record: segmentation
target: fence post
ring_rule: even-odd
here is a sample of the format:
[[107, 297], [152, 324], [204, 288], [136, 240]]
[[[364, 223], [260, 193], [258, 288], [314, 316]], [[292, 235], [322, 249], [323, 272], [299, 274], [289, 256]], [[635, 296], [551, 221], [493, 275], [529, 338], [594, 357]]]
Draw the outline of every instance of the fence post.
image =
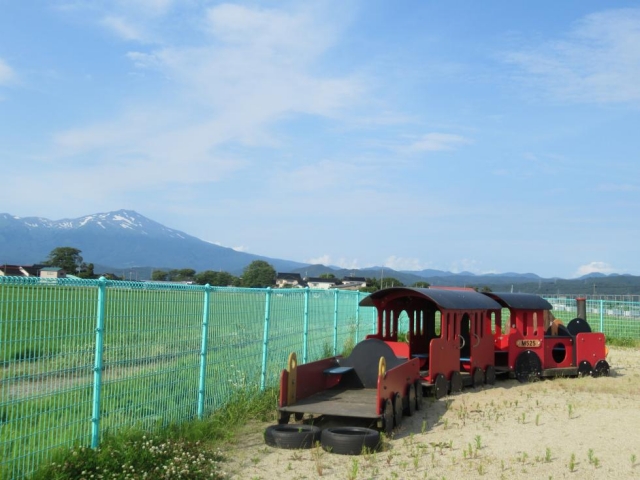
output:
[[333, 356], [337, 355], [338, 330], [338, 289], [334, 289], [334, 315], [333, 348]]
[[359, 336], [360, 314], [360, 310], [359, 306], [360, 300], [360, 291], [357, 291], [356, 300], [356, 325], [355, 340], [355, 344], [357, 344], [359, 340]]
[[308, 363], [308, 344], [309, 322], [309, 289], [308, 285], [305, 289], [304, 302], [304, 315], [303, 338], [303, 353], [302, 360], [303, 364]]
[[211, 286], [207, 283], [205, 287], [203, 311], [202, 332], [200, 359], [200, 366], [199, 379], [198, 394], [197, 415], [199, 419], [202, 419], [204, 414], [205, 392], [206, 365], [208, 345], [208, 335], [209, 313], [210, 298]]
[[264, 391], [266, 387], [267, 361], [268, 355], [269, 326], [270, 320], [270, 305], [271, 289], [269, 286], [266, 290], [265, 309], [264, 336], [263, 334], [263, 353], [262, 357], [261, 378], [261, 383], [260, 387], [261, 391]]
[[602, 299], [600, 299], [600, 332], [604, 334], [603, 327], [604, 307], [604, 300]]
[[106, 286], [107, 282], [106, 277], [101, 277], [98, 281], [98, 298], [97, 307], [95, 352], [94, 367], [94, 376], [93, 397], [92, 416], [91, 420], [92, 424], [91, 443], [91, 448], [95, 449], [99, 446], [100, 438], [100, 414], [101, 390], [103, 363], [104, 331], [105, 309]]

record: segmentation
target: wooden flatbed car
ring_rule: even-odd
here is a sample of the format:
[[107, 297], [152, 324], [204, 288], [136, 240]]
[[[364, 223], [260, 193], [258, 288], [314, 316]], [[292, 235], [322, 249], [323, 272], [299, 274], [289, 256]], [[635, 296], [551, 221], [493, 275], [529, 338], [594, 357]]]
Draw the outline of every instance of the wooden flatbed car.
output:
[[418, 358], [410, 359], [407, 351], [407, 357], [397, 356], [389, 344], [377, 339], [368, 339], [358, 343], [348, 357], [336, 356], [297, 366], [295, 352], [290, 355], [287, 369], [282, 371], [280, 385], [279, 412], [279, 423], [287, 423], [293, 413], [298, 418], [305, 414], [358, 418], [376, 419], [378, 427], [388, 432], [398, 425], [405, 414], [410, 415], [422, 405], [422, 389], [420, 381], [420, 363]]

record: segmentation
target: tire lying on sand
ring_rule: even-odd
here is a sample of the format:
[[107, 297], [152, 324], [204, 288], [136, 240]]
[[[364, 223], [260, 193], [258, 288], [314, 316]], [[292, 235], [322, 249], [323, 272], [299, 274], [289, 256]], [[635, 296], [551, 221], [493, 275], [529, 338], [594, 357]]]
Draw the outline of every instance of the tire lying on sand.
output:
[[264, 439], [266, 444], [273, 447], [285, 449], [308, 449], [316, 445], [321, 440], [321, 430], [318, 426], [299, 424], [280, 424], [267, 427], [264, 433]]
[[323, 430], [321, 436], [321, 444], [324, 450], [332, 453], [346, 455], [358, 455], [364, 452], [374, 452], [379, 450], [381, 446], [380, 436], [380, 432], [372, 429], [361, 427], [331, 427]]

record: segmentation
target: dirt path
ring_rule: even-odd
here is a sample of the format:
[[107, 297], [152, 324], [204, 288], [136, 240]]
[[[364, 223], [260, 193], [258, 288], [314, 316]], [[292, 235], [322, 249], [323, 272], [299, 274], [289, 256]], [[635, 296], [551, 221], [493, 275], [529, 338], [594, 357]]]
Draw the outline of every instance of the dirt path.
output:
[[[386, 443], [384, 451], [369, 455], [345, 456], [327, 453], [318, 448], [297, 451], [277, 449], [265, 445], [262, 436], [266, 424], [251, 424], [226, 451], [229, 458], [226, 469], [232, 479], [465, 479], [469, 478], [540, 479], [623, 479], [640, 478], [640, 350], [612, 348], [608, 359], [613, 367], [609, 378], [557, 379], [525, 384], [510, 380], [479, 390], [471, 390], [437, 401], [426, 401], [424, 409], [407, 418]], [[324, 420], [319, 426], [326, 427], [336, 420]]]

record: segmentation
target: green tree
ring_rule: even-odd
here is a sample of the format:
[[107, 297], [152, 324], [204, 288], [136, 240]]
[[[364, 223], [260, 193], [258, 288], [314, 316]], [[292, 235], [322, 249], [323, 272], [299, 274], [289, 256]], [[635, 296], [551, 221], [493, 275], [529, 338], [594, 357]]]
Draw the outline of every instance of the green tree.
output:
[[276, 276], [276, 271], [267, 261], [257, 260], [252, 262], [244, 269], [240, 284], [245, 287], [256, 288], [262, 288], [271, 286], [275, 284]]
[[87, 268], [81, 255], [81, 250], [71, 247], [57, 247], [50, 252], [49, 255], [43, 264], [48, 266], [62, 268], [67, 273], [73, 275]]
[[417, 281], [419, 282], [415, 282], [412, 286], [416, 288], [427, 288], [430, 286], [429, 282], [423, 281]]
[[397, 279], [393, 277], [387, 277], [382, 279], [380, 283], [381, 288], [400, 287], [404, 286], [404, 284]]
[[168, 277], [168, 273], [166, 271], [160, 270], [155, 270], [152, 272], [151, 279], [153, 281], [166, 281]]
[[195, 274], [194, 280], [197, 284], [204, 285], [208, 284], [212, 286], [229, 286], [238, 284], [238, 278], [234, 276], [227, 272], [219, 272], [208, 270]]
[[332, 273], [324, 273], [320, 275], [319, 278], [328, 279], [334, 279], [337, 277]]
[[361, 291], [366, 292], [372, 293], [379, 290], [383, 288], [397, 287], [401, 287], [405, 285], [397, 279], [393, 277], [387, 277], [382, 279], [376, 278], [366, 278], [367, 287], [361, 289]]
[[196, 273], [194, 269], [171, 269], [167, 274], [167, 280], [174, 282], [182, 282], [193, 281]]
[[92, 263], [85, 264], [83, 264], [84, 268], [81, 267], [81, 269], [79, 273], [78, 272], [78, 277], [88, 279], [96, 278], [97, 276], [94, 272], [94, 264]]

